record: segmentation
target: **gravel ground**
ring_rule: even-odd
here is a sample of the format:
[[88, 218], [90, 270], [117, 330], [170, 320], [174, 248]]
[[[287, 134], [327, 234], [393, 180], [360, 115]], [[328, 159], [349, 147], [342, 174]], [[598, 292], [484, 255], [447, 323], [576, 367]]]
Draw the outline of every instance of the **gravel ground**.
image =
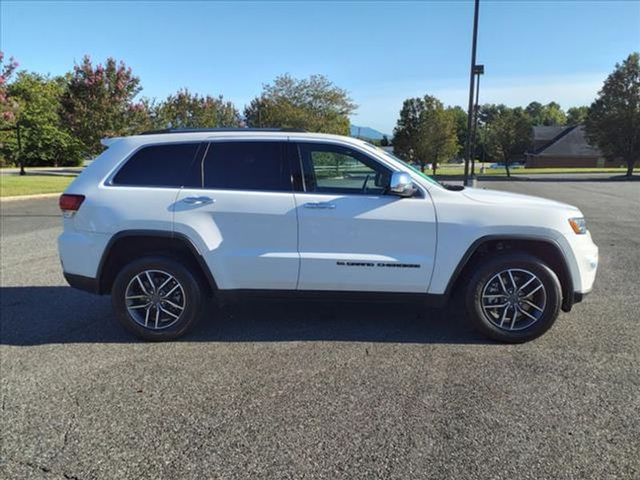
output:
[[0, 478], [173, 478], [488, 478], [503, 479], [640, 478], [640, 293], [640, 182], [487, 182], [482, 186], [549, 197], [581, 206], [602, 256], [595, 292], [568, 314], [563, 314], [552, 330], [534, 342], [516, 346], [489, 343], [468, 328], [456, 304], [443, 311], [420, 311], [408, 306], [311, 303], [249, 303], [209, 309], [207, 317], [190, 336], [174, 343], [154, 344], [136, 342], [115, 323], [107, 297], [96, 297], [65, 287], [54, 244], [61, 227], [54, 199], [2, 203], [0, 359], [2, 395]]

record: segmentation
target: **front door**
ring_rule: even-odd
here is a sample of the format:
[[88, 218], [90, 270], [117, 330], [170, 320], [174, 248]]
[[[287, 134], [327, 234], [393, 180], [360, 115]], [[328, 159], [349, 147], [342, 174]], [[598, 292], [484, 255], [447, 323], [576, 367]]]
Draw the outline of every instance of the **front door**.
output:
[[297, 221], [289, 161], [285, 156], [286, 137], [278, 141], [217, 141], [209, 143], [203, 158], [197, 160], [186, 186], [182, 188], [174, 205], [174, 230], [198, 241], [197, 247], [203, 255], [220, 289], [279, 289], [292, 290], [296, 288], [300, 258], [297, 252]]
[[299, 142], [293, 146], [292, 162], [299, 162], [302, 174], [299, 189], [304, 190], [295, 194], [299, 223], [300, 272], [298, 286], [300, 290], [373, 291], [390, 292], [427, 292], [434, 262], [436, 235], [436, 223], [434, 207], [428, 194], [424, 192], [410, 199], [387, 194], [386, 189], [392, 172], [384, 165], [360, 151], [335, 144]]

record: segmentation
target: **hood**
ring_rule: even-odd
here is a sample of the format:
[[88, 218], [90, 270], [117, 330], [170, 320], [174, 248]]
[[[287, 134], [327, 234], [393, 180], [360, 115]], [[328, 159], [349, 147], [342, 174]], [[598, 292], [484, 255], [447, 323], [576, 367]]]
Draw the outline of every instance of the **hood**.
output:
[[532, 196], [501, 191], [472, 188], [465, 188], [461, 193], [471, 200], [487, 204], [497, 204], [514, 206], [518, 205], [527, 206], [537, 206], [551, 208], [561, 208], [565, 210], [571, 210], [580, 211], [577, 207], [564, 203], [553, 200]]

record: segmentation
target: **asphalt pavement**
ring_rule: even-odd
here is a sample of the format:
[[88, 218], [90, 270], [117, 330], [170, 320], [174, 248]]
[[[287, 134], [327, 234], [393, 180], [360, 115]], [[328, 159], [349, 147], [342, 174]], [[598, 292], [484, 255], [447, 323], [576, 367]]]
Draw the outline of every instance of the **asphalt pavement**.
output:
[[108, 297], [96, 297], [65, 286], [55, 247], [61, 224], [55, 199], [1, 202], [0, 276], [0, 379], [1, 385], [0, 478], [93, 479], [120, 478], [305, 478], [340, 479], [347, 478], [638, 479], [640, 470], [640, 182], [575, 181], [495, 182], [480, 186], [548, 197], [580, 206], [602, 255], [595, 291], [540, 339], [523, 345], [504, 345], [487, 341], [468, 327], [457, 303], [444, 310], [421, 311], [407, 305], [385, 305], [261, 302], [210, 308], [202, 322], [184, 340], [154, 345], [134, 340], [115, 322]]

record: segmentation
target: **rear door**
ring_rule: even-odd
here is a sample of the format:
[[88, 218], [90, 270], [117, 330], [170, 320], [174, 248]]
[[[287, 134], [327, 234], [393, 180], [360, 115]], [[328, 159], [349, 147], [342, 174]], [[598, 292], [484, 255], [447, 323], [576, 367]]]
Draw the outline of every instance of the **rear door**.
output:
[[184, 188], [179, 193], [174, 208], [174, 230], [195, 239], [220, 289], [296, 289], [300, 257], [297, 252], [297, 218], [292, 187], [289, 161], [286, 155], [286, 138], [270, 140], [223, 140], [210, 142], [202, 158], [197, 161]]
[[374, 158], [360, 151], [336, 144], [301, 142], [293, 145], [292, 164], [299, 166], [294, 174], [296, 178], [296, 199], [299, 221], [299, 248], [301, 263], [298, 289], [303, 290], [369, 291], [396, 292], [427, 292], [434, 262], [436, 235], [435, 211], [429, 195], [423, 192], [413, 198], [402, 198], [385, 192], [392, 171]]

